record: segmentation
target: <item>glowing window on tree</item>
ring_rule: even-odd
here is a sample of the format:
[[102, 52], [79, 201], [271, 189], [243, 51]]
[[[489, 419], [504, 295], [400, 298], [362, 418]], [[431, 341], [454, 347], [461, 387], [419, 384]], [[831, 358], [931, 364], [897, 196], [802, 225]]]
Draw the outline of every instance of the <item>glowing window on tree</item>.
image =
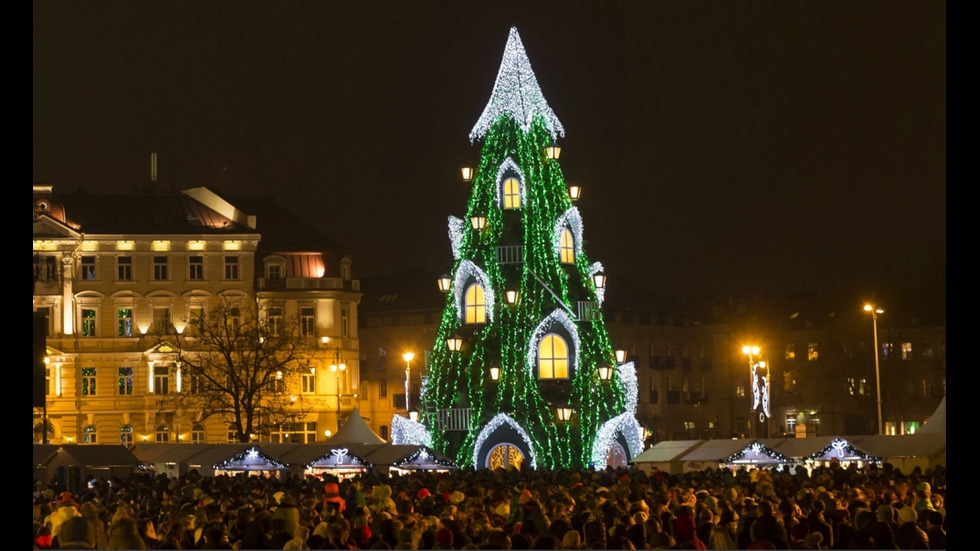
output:
[[560, 250], [560, 261], [566, 264], [570, 264], [574, 263], [575, 253], [572, 233], [567, 227], [561, 231]]
[[464, 304], [465, 314], [465, 323], [470, 324], [479, 324], [486, 323], [486, 301], [483, 287], [477, 283], [469, 285], [466, 291]]
[[569, 363], [567, 342], [560, 336], [555, 334], [547, 334], [540, 342], [538, 348], [538, 371], [540, 379], [564, 379], [568, 378], [568, 367]]
[[503, 189], [504, 209], [517, 209], [521, 208], [521, 191], [520, 182], [515, 177], [508, 177], [503, 184]]
[[504, 443], [493, 448], [487, 457], [487, 467], [492, 470], [500, 468], [505, 470], [512, 466], [519, 470], [524, 459], [523, 455], [518, 448], [510, 444]]

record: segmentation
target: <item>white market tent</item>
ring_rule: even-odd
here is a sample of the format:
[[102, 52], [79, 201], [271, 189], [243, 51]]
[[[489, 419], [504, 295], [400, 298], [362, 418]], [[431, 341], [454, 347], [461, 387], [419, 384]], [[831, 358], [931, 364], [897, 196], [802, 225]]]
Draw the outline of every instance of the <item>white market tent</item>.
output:
[[386, 440], [377, 435], [366, 423], [360, 413], [358, 408], [354, 408], [352, 411], [348, 420], [326, 443], [334, 446], [350, 444], [385, 444]]
[[638, 468], [649, 473], [656, 469], [665, 473], [678, 474], [683, 472], [683, 464], [680, 458], [706, 442], [705, 440], [669, 440], [656, 443], [629, 461]]
[[923, 425], [917, 432], [917, 434], [928, 433], [946, 433], [946, 397], [943, 397], [942, 401], [935, 412], [927, 419]]
[[917, 466], [924, 469], [946, 464], [946, 433], [919, 433], [898, 436], [878, 435], [856, 437], [854, 444], [869, 454], [880, 457], [882, 461], [890, 463], [904, 473], [908, 473]]
[[785, 465], [794, 464], [793, 460], [786, 457], [756, 439], [732, 439], [730, 440], [710, 440], [688, 452], [679, 459], [683, 464], [683, 472], [699, 471], [708, 468], [716, 468], [720, 466], [735, 467], [749, 467]]

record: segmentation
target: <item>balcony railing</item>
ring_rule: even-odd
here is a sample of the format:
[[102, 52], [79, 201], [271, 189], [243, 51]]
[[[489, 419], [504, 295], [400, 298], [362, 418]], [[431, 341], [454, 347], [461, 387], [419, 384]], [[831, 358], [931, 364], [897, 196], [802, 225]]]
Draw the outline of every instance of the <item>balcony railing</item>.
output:
[[435, 429], [444, 432], [457, 431], [468, 431], [470, 427], [471, 412], [471, 408], [448, 408], [435, 411]]
[[341, 278], [294, 278], [276, 279], [258, 278], [258, 286], [259, 290], [301, 290], [305, 289], [318, 290], [349, 290], [360, 291], [360, 284], [359, 280], [345, 280]]

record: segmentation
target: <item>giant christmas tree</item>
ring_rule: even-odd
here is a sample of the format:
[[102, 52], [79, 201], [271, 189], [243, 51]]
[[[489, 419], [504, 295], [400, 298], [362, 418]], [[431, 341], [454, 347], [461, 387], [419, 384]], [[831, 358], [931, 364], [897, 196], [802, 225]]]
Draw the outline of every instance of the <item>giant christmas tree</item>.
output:
[[516, 29], [512, 27], [490, 100], [470, 134], [471, 142], [484, 142], [465, 219], [449, 217], [449, 233], [454, 261], [445, 309], [422, 388], [420, 419], [416, 422], [397, 415], [392, 424], [395, 442], [426, 444], [466, 465], [482, 468], [525, 466], [548, 469], [619, 465], [642, 450], [641, 428], [635, 419], [636, 381], [634, 365], [617, 363], [601, 314], [604, 285], [601, 264], [590, 262], [585, 252], [582, 221], [566, 183], [553, 147], [565, 131], [541, 92]]

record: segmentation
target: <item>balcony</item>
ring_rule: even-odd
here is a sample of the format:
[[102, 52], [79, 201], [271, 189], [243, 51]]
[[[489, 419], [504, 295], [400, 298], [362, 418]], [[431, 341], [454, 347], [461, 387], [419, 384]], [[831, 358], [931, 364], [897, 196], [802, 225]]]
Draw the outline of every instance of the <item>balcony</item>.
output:
[[258, 278], [257, 286], [260, 291], [312, 290], [345, 290], [360, 291], [360, 286], [359, 280], [344, 280], [341, 278], [330, 277], [318, 278], [294, 278], [276, 279]]
[[471, 408], [448, 408], [435, 411], [435, 430], [446, 432], [459, 431], [468, 431], [470, 427], [471, 412]]

